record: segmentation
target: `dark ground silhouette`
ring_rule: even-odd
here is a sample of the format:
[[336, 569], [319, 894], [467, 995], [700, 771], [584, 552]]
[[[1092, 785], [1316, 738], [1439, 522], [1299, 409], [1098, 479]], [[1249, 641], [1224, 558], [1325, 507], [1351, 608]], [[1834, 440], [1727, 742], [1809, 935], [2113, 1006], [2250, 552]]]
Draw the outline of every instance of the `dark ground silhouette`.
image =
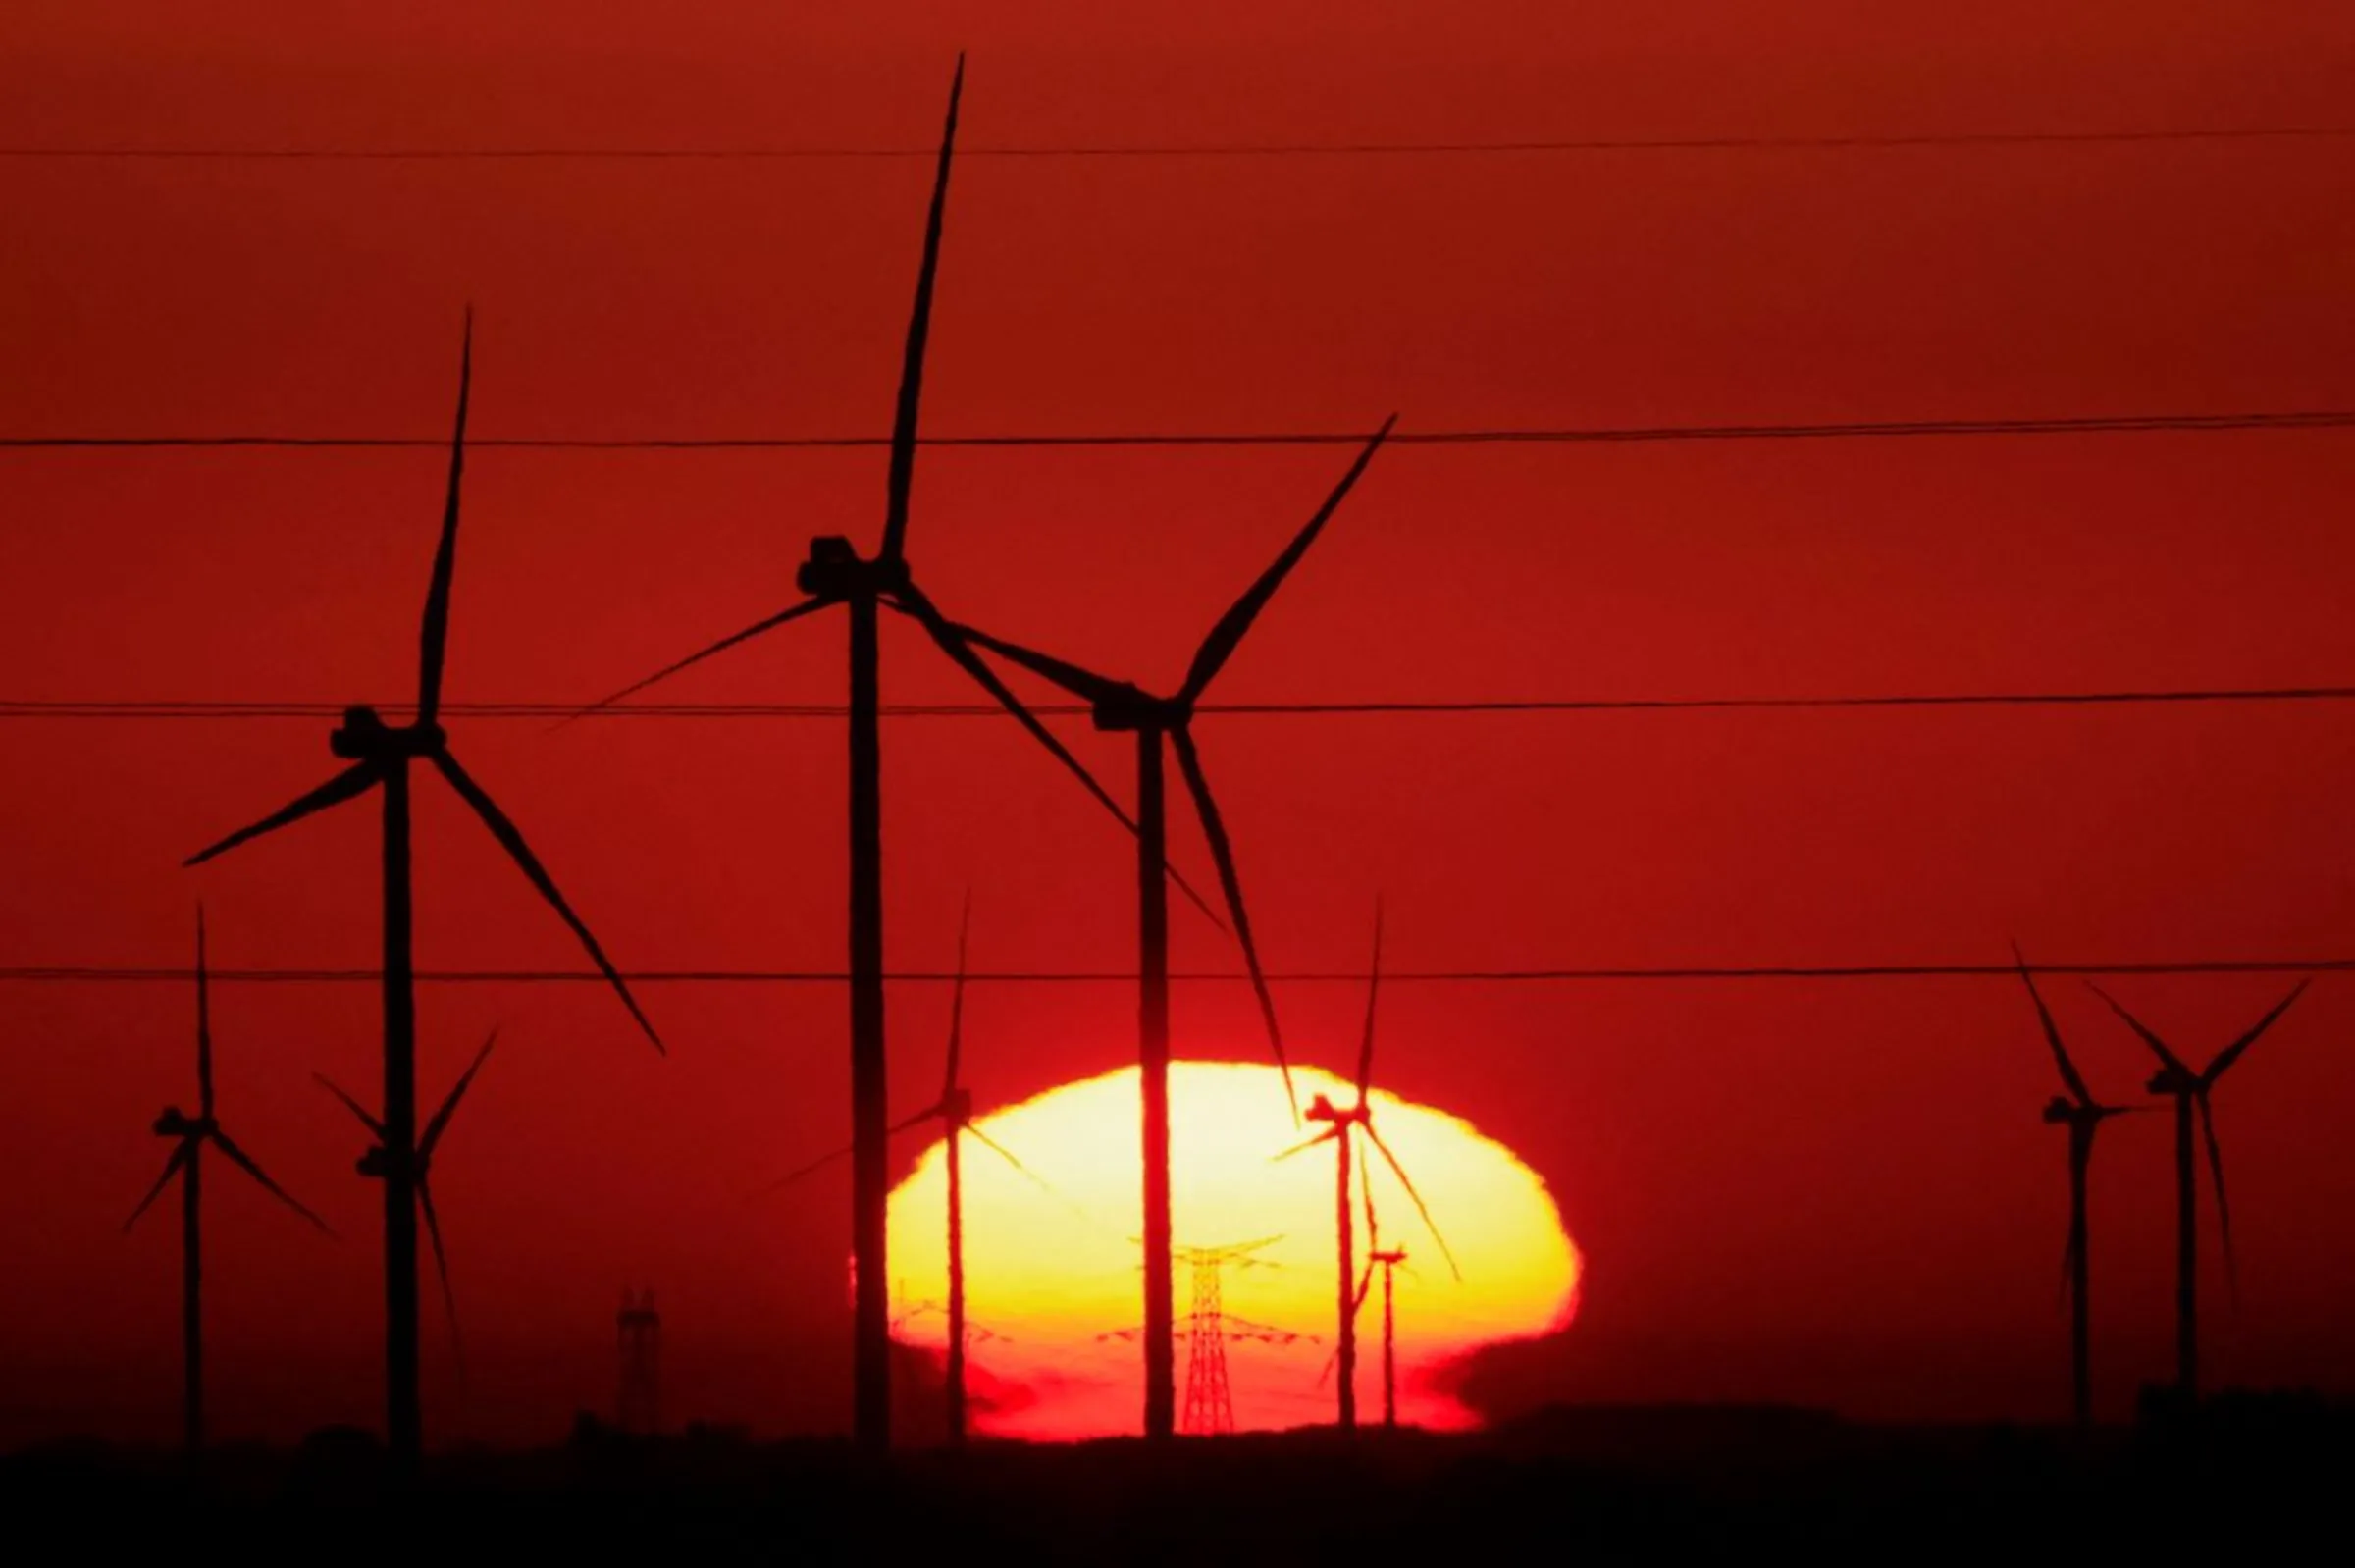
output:
[[1615, 1560], [1793, 1549], [1823, 1557], [1886, 1560], [2098, 1545], [2110, 1556], [2164, 1546], [2172, 1556], [2211, 1546], [2236, 1555], [2330, 1537], [2355, 1437], [2355, 1409], [2303, 1394], [2241, 1394], [2212, 1400], [2195, 1426], [2152, 1413], [2131, 1429], [1863, 1427], [1806, 1410], [1765, 1407], [1556, 1408], [1483, 1435], [1305, 1432], [1179, 1441], [1164, 1449], [1127, 1439], [1057, 1447], [995, 1443], [915, 1450], [878, 1464], [840, 1439], [755, 1443], [723, 1430], [634, 1439], [584, 1416], [568, 1444], [528, 1452], [445, 1452], [430, 1460], [420, 1492], [390, 1504], [376, 1489], [381, 1453], [369, 1435], [323, 1431], [295, 1451], [222, 1447], [199, 1479], [171, 1453], [60, 1443], [0, 1460], [0, 1501], [19, 1526], [63, 1517], [91, 1544], [221, 1527], [248, 1555], [428, 1542], [457, 1549], [495, 1540], [543, 1549], [678, 1547], [734, 1559], [894, 1562], [948, 1547], [981, 1560], [1044, 1563], [1272, 1562]]

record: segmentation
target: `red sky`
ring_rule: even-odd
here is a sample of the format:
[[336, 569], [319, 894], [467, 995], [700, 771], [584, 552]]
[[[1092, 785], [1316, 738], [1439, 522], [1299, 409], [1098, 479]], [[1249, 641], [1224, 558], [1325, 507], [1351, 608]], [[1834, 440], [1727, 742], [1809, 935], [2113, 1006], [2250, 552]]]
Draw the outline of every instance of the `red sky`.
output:
[[[955, 175], [924, 414], [929, 433], [1575, 425], [1954, 418], [2349, 407], [2355, 163], [2344, 140], [1252, 160], [968, 160]], [[2341, 124], [2355, 78], [2355, 22], [2340, 5], [1537, 5], [863, 6], [823, 21], [732, 4], [203, 8], [20, 0], [0, 40], [0, 145], [924, 145], [963, 46], [968, 145], [1874, 134]], [[1378, 891], [1398, 968], [2001, 961], [2012, 936], [2053, 962], [2348, 954], [2355, 940], [2341, 710], [2337, 707], [1203, 720], [1201, 733], [1275, 967], [1354, 968]], [[2326, 433], [1388, 450], [1222, 679], [1221, 700], [1658, 696], [2346, 682], [2352, 442]], [[476, 304], [479, 435], [883, 434], [925, 195], [923, 162], [356, 164], [0, 162], [0, 433], [438, 434], [448, 421], [461, 307]], [[1975, 981], [1397, 985], [1384, 1025], [1391, 1088], [1473, 1121], [1545, 1176], [1589, 1269], [1577, 1327], [1490, 1381], [1497, 1410], [1546, 1398], [1789, 1397], [1879, 1416], [2053, 1415], [2064, 1407], [2062, 1144], [2036, 1115], [2054, 1080], [2016, 984]], [[428, 989], [422, 1093], [436, 1097], [494, 1021], [509, 1031], [435, 1168], [476, 1370], [462, 1408], [429, 1309], [430, 1429], [532, 1437], [611, 1396], [611, 1307], [625, 1282], [662, 1291], [669, 1408], [780, 1432], [833, 1429], [848, 1415], [841, 1189], [751, 1205], [744, 1191], [842, 1137], [847, 1075], [842, 996], [827, 987], [651, 987], [667, 1063], [588, 987]], [[405, 698], [442, 475], [434, 452], [1, 453], [0, 697], [334, 701]], [[190, 874], [180, 858], [326, 774], [325, 722], [0, 720], [0, 965], [183, 965], [200, 895], [225, 967], [365, 966], [376, 944], [372, 819], [349, 810]], [[786, 601], [809, 535], [877, 531], [881, 453], [482, 453], [471, 463], [450, 658], [452, 701], [589, 700]], [[177, 1375], [174, 1238], [115, 1231], [163, 1154], [146, 1122], [192, 1091], [186, 986], [0, 983], [0, 1437], [168, 1431]], [[827, 721], [467, 721], [455, 738], [625, 967], [828, 969], [842, 962], [841, 730]], [[965, 618], [1159, 683], [1346, 463], [1334, 450], [926, 451], [910, 548], [935, 598]], [[233, 1182], [214, 1187], [213, 1402], [225, 1433], [373, 1420], [379, 1384], [376, 1228], [353, 1130], [308, 1074], [369, 1082], [377, 1015], [368, 987], [224, 986], [217, 1003], [224, 1120], [347, 1235], [325, 1244]], [[904, 720], [886, 732], [889, 953], [896, 967], [945, 967], [969, 884], [981, 968], [1118, 968], [1133, 961], [1128, 860], [1118, 831], [1009, 724]], [[2349, 982], [2326, 977], [2218, 1094], [2243, 1264], [2238, 1316], [2210, 1281], [2217, 1377], [2355, 1386]], [[2096, 1168], [2097, 1377], [2107, 1409], [2169, 1367], [2167, 1141], [2155, 1122], [2114, 1128]], [[574, 967], [566, 936], [443, 796], [420, 815], [420, 961], [430, 967]], [[980, 988], [968, 1022], [983, 1102], [1013, 1101], [1129, 1059], [1133, 993], [1115, 985]], [[812, 624], [675, 683], [679, 701], [839, 701], [840, 626]], [[2119, 995], [2205, 1056], [2287, 982], [2232, 977], [2120, 981]], [[2050, 989], [2097, 1088], [2131, 1093], [2146, 1064], [2080, 985]], [[1248, 1058], [1258, 1047], [1239, 984], [1180, 991], [1180, 1050]], [[932, 1084], [946, 992], [894, 989], [895, 1089], [912, 1102]], [[1359, 988], [1300, 983], [1280, 997], [1304, 1056], [1343, 1065]], [[968, 689], [916, 636], [885, 636], [887, 699], [965, 701]], [[1178, 915], [1180, 967], [1231, 965], [1214, 930]], [[1072, 743], [1125, 794], [1124, 750], [1074, 726]]]

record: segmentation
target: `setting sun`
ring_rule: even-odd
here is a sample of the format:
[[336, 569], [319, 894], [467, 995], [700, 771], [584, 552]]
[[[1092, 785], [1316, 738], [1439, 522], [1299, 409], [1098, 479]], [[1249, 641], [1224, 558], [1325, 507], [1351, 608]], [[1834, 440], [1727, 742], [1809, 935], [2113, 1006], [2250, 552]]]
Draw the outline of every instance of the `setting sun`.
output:
[[[1055, 1089], [972, 1123], [1029, 1170], [1027, 1176], [975, 1138], [964, 1145], [964, 1198], [973, 1418], [977, 1430], [994, 1436], [1069, 1439], [1141, 1430], [1140, 1349], [1118, 1334], [1140, 1320], [1138, 1075], [1132, 1068]], [[1182, 1248], [1218, 1248], [1275, 1238], [1220, 1271], [1235, 1428], [1284, 1428], [1333, 1420], [1334, 1388], [1319, 1379], [1334, 1349], [1334, 1165], [1330, 1145], [1277, 1163], [1271, 1158], [1316, 1130], [1294, 1128], [1273, 1067], [1182, 1061], [1171, 1067], [1179, 1401], [1184, 1406], [1192, 1281]], [[1573, 1315], [1582, 1265], [1541, 1177], [1462, 1120], [1376, 1091], [1371, 1098], [1376, 1125], [1414, 1180], [1463, 1272], [1457, 1282], [1393, 1174], [1373, 1157], [1373, 1195], [1383, 1245], [1406, 1250], [1395, 1280], [1399, 1421], [1421, 1427], [1464, 1428], [1477, 1418], [1448, 1394], [1441, 1370], [1482, 1345], [1552, 1333]], [[892, 1194], [889, 1230], [899, 1338], [933, 1352], [946, 1347], [945, 1156], [936, 1142]], [[1380, 1287], [1358, 1316], [1360, 1399], [1379, 1401]], [[1345, 1102], [1350, 1086], [1316, 1069], [1294, 1071], [1303, 1106], [1320, 1092]], [[1363, 1269], [1368, 1240], [1359, 1225], [1355, 1269]]]

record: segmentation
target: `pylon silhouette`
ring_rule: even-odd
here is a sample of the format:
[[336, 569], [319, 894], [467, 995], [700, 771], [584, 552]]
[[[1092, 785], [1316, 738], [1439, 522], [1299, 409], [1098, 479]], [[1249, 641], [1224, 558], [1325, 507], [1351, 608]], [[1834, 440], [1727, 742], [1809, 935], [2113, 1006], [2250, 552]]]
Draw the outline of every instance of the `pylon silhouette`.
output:
[[617, 1425], [626, 1432], [652, 1436], [659, 1430], [659, 1367], [660, 1320], [651, 1288], [642, 1294], [625, 1290], [617, 1319], [619, 1358], [619, 1377], [616, 1415]]
[[[1232, 1400], [1226, 1365], [1226, 1343], [1230, 1337], [1282, 1345], [1304, 1339], [1317, 1343], [1316, 1335], [1302, 1334], [1228, 1315], [1223, 1308], [1222, 1272], [1229, 1262], [1241, 1267], [1259, 1266], [1262, 1261], [1247, 1255], [1282, 1238], [1273, 1235], [1246, 1243], [1213, 1248], [1174, 1246], [1171, 1254], [1190, 1266], [1192, 1308], [1182, 1321], [1187, 1333], [1188, 1352], [1184, 1407], [1178, 1431], [1189, 1435], [1216, 1436], [1234, 1431]], [[1097, 1337], [1134, 1340], [1145, 1332], [1141, 1327], [1113, 1331]]]

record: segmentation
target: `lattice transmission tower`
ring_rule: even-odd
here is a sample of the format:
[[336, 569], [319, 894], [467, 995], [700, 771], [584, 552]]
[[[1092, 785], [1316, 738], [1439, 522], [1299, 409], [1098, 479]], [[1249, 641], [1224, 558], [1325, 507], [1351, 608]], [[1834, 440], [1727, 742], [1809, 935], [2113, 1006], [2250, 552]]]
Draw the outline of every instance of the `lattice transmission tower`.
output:
[[619, 1367], [616, 1421], [622, 1431], [651, 1436], [659, 1430], [659, 1373], [660, 1318], [652, 1289], [640, 1293], [625, 1290], [617, 1317]]
[[[1229, 1315], [1223, 1307], [1222, 1272], [1229, 1263], [1243, 1268], [1263, 1266], [1263, 1261], [1248, 1255], [1282, 1238], [1274, 1235], [1251, 1242], [1214, 1248], [1175, 1246], [1172, 1256], [1188, 1264], [1191, 1278], [1191, 1310], [1180, 1322], [1186, 1333], [1188, 1348], [1184, 1406], [1178, 1430], [1188, 1435], [1215, 1436], [1234, 1431], [1232, 1396], [1227, 1371], [1226, 1344], [1230, 1339], [1243, 1339], [1282, 1345], [1303, 1340], [1318, 1342], [1315, 1335], [1299, 1333]], [[1097, 1337], [1133, 1340], [1141, 1334], [1141, 1329], [1123, 1329]]]

